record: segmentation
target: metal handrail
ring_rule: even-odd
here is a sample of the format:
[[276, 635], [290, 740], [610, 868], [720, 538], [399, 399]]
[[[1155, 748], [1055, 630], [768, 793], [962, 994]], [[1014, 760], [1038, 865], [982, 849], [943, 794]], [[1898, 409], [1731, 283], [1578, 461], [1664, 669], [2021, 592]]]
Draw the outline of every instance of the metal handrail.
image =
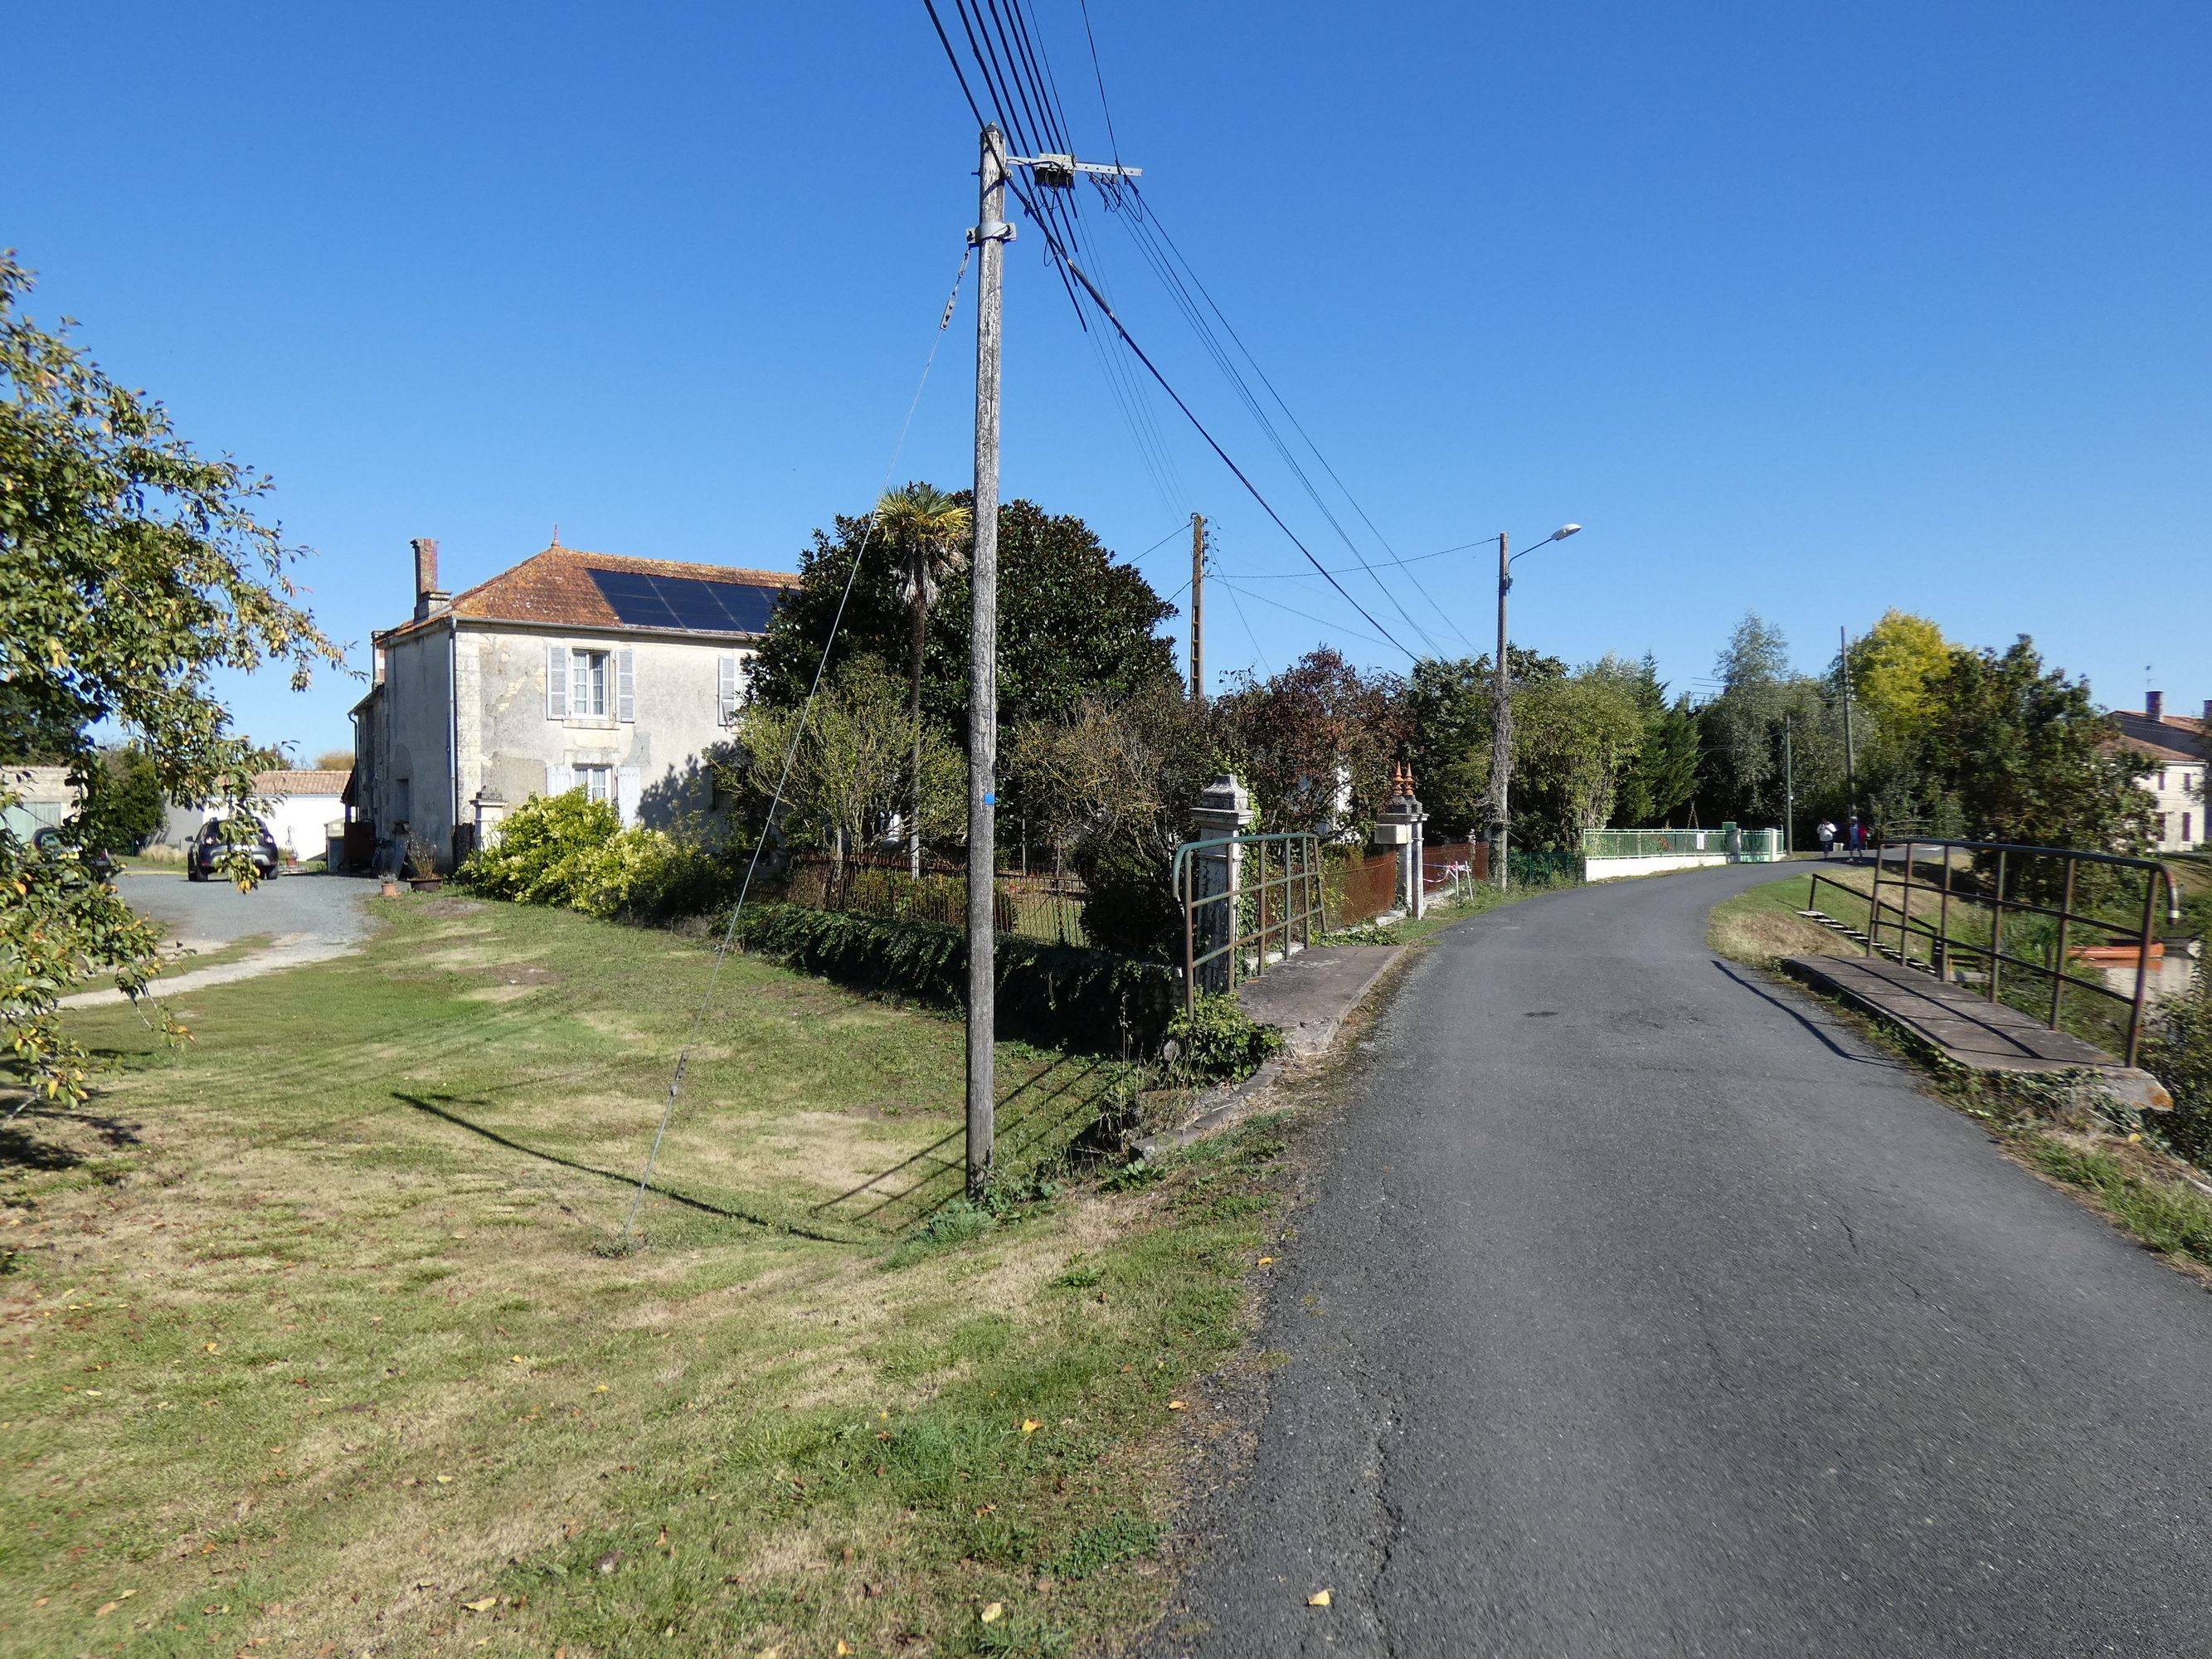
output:
[[[1265, 967], [1271, 938], [1279, 938], [1286, 952], [1296, 932], [1301, 947], [1312, 945], [1317, 920], [1326, 930], [1318, 836], [1310, 832], [1273, 832], [1208, 838], [1185, 843], [1177, 849], [1171, 865], [1170, 886], [1182, 907], [1185, 934], [1184, 977], [1186, 1011], [1195, 1009], [1199, 969], [1225, 957], [1228, 988], [1234, 991], [1245, 945], [1258, 945], [1255, 974]], [[1229, 909], [1224, 942], [1200, 953], [1196, 947], [1199, 911], [1209, 906], [1231, 904], [1249, 893], [1257, 896], [1257, 927], [1251, 932], [1240, 932], [1237, 910]], [[1194, 887], [1202, 854], [1238, 857], [1238, 848], [1249, 854], [1257, 866], [1256, 878], [1241, 874], [1235, 884], [1218, 893], [1198, 894]], [[1276, 849], [1278, 867], [1272, 876], [1268, 873], [1269, 848]], [[1279, 895], [1279, 902], [1271, 906], [1270, 895]]]
[[[2064, 990], [2070, 986], [2124, 1003], [2130, 1008], [2124, 1061], [2135, 1065], [2146, 1004], [2160, 882], [2166, 884], [2167, 920], [2178, 922], [2181, 915], [2179, 889], [2171, 869], [2160, 860], [2077, 849], [1910, 836], [1875, 844], [1871, 892], [1862, 892], [1829, 877], [1814, 874], [1808, 894], [1808, 908], [1823, 879], [1867, 904], [1866, 955], [1880, 950], [1885, 909], [1894, 910], [1898, 957], [1913, 967], [1910, 940], [1917, 937], [1930, 941], [1929, 969], [1947, 981], [1955, 957], [1978, 959], [1986, 967], [1986, 1000], [1998, 1000], [2002, 967], [2010, 966], [2043, 975], [2051, 986], [2046, 1026], [2059, 1030]], [[2075, 908], [2078, 869], [2083, 863], [2145, 872], [2140, 923], [2122, 924]], [[2067, 971], [2069, 930], [2079, 924], [2136, 945], [2136, 980], [2131, 994]], [[2011, 860], [2027, 857], [2063, 860], [2063, 896], [2057, 907], [2007, 896], [2007, 868]], [[2051, 967], [2004, 950], [2004, 923], [2007, 914], [2051, 917], [2060, 923]], [[1984, 892], [1979, 881], [1964, 889], [1954, 883], [1950, 854], [1963, 851], [1976, 859], [1994, 856], [1994, 879]], [[1987, 944], [1953, 935], [1951, 913], [1954, 901], [1991, 911]], [[1938, 922], [1933, 927], [1910, 912], [1912, 893], [1933, 893], [1939, 900]], [[1940, 853], [1942, 875], [1940, 882], [1917, 879], [1917, 853]], [[1885, 863], [1901, 851], [1902, 872], [1885, 878]], [[1884, 906], [1885, 884], [1897, 895]]]

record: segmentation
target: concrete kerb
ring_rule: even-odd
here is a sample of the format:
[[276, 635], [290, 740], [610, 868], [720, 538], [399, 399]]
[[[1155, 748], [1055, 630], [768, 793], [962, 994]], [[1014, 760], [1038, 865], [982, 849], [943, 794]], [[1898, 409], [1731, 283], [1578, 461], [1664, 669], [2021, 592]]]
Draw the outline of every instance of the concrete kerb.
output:
[[1134, 1152], [1144, 1161], [1228, 1129], [1264, 1109], [1277, 1084], [1327, 1057], [1334, 1048], [1347, 1019], [1410, 947], [1397, 945], [1317, 946], [1301, 951], [1264, 975], [1238, 987], [1239, 1000], [1251, 1017], [1284, 1030], [1285, 1049], [1243, 1080], [1203, 1091], [1181, 1124], [1138, 1143]]
[[2151, 1073], [2129, 1066], [2065, 1032], [2054, 1032], [2003, 1005], [1990, 1005], [1923, 975], [1854, 957], [1780, 957], [1773, 964], [1783, 975], [1880, 1021], [1940, 1061], [1991, 1077], [2023, 1077], [2104, 1096], [2126, 1111], [2171, 1110], [2172, 1097]]

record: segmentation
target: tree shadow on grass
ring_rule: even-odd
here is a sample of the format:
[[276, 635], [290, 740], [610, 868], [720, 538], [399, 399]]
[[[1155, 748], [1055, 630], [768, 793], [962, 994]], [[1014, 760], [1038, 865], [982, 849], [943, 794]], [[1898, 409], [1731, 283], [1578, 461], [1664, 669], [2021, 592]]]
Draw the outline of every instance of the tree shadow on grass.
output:
[[[441, 1095], [424, 1096], [394, 1091], [392, 1097], [406, 1106], [479, 1137], [507, 1150], [634, 1190], [638, 1185], [637, 1176], [606, 1170], [521, 1143], [447, 1109], [449, 1105], [489, 1106], [488, 1101]], [[696, 1198], [660, 1184], [647, 1183], [645, 1190], [690, 1210], [720, 1218], [748, 1223], [772, 1231], [793, 1234], [826, 1243], [851, 1243], [849, 1237], [813, 1230], [789, 1219], [766, 1215]]]
[[104, 1152], [118, 1152], [143, 1146], [137, 1125], [115, 1118], [52, 1106], [25, 1106], [9, 1117], [0, 1118], [0, 1169], [57, 1172], [77, 1168]]

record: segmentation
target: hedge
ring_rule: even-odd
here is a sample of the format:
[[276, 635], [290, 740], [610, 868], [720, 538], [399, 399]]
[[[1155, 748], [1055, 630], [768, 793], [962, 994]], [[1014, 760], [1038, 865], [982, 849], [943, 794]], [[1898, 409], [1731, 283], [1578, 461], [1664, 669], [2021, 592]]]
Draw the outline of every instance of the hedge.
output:
[[[1116, 1054], [1148, 1054], [1157, 1049], [1181, 1000], [1173, 969], [1100, 951], [1001, 934], [996, 941], [998, 1029], [1001, 1034], [1057, 1047]], [[880, 919], [781, 903], [748, 905], [738, 932], [746, 946], [781, 957], [794, 967], [858, 989], [897, 993], [949, 1008], [964, 1004], [967, 951], [963, 931], [935, 923]]]

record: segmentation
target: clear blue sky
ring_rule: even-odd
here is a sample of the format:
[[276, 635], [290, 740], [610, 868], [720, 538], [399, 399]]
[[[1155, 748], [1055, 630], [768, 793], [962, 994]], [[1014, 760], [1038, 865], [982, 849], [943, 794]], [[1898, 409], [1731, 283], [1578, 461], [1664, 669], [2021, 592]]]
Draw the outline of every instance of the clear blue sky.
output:
[[[1405, 7], [1091, 1], [1116, 132], [1164, 224], [1400, 555], [1580, 520], [1588, 532], [1518, 567], [1515, 638], [1571, 659], [1652, 649], [1671, 680], [1692, 686], [1747, 607], [1780, 623], [1807, 667], [1893, 604], [1978, 644], [2026, 632], [2112, 704], [2139, 707], [2146, 664], [2179, 708], [2212, 696], [2212, 7], [2177, 3]], [[43, 277], [36, 314], [71, 313], [110, 370], [165, 398], [187, 435], [273, 473], [286, 532], [320, 550], [305, 574], [328, 629], [358, 646], [407, 612], [410, 535], [440, 538], [450, 586], [480, 580], [545, 544], [790, 568], [813, 526], [866, 505], [879, 482], [973, 216], [974, 126], [918, 1], [806, 7], [19, 4], [11, 9], [10, 151], [0, 233]], [[1150, 403], [1172, 462], [1155, 480], [1030, 226], [1009, 258], [1005, 489], [1080, 515], [1133, 556], [1200, 509], [1218, 525], [1218, 566], [1256, 597], [1209, 592], [1209, 663], [1276, 666], [1323, 638], [1379, 666], [1406, 664], [1318, 580], [1256, 580], [1303, 562], [1160, 398]], [[1090, 205], [1102, 272], [1139, 337], [1328, 563], [1352, 560], [1290, 479], [1110, 216]], [[969, 481], [972, 278], [898, 470], [957, 488]], [[230, 686], [246, 730], [313, 751], [347, 744], [354, 686], [330, 678], [301, 697], [270, 680]], [[1406, 582], [1400, 597], [1439, 641], [1482, 642], [1493, 623], [1483, 549], [1414, 566], [1449, 622]], [[1030, 0], [1080, 146], [1109, 150], [1075, 0]], [[1145, 562], [1164, 594], [1188, 574], [1175, 540]], [[1346, 584], [1401, 639], [1413, 633], [1363, 576]]]

